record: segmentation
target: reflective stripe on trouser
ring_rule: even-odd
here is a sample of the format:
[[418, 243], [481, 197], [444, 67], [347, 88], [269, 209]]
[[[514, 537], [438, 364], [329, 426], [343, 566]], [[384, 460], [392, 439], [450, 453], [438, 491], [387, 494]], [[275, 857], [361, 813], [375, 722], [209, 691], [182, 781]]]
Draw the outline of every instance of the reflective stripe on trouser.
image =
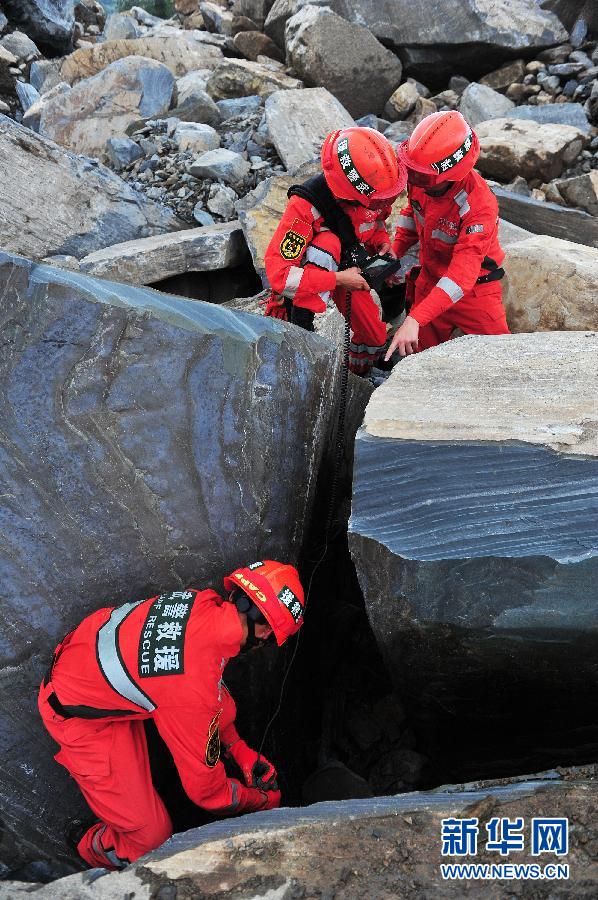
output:
[[49, 685], [40, 689], [39, 708], [45, 727], [61, 748], [55, 758], [74, 777], [90, 808], [100, 821], [88, 830], [78, 845], [80, 855], [91, 867], [100, 866], [112, 869], [122, 867], [124, 861], [133, 861], [163, 843], [172, 833], [172, 825], [164, 804], [153, 786], [143, 722], [139, 720], [115, 721], [76, 719], [64, 720], [55, 714], [47, 702], [47, 695], [53, 688]]
[[[349, 352], [349, 370], [358, 375], [366, 375], [380, 355], [386, 343], [386, 327], [381, 319], [379, 309], [370, 291], [352, 291], [351, 298], [351, 327], [352, 337]], [[337, 288], [333, 295], [335, 303], [343, 315], [345, 315], [347, 290]]]

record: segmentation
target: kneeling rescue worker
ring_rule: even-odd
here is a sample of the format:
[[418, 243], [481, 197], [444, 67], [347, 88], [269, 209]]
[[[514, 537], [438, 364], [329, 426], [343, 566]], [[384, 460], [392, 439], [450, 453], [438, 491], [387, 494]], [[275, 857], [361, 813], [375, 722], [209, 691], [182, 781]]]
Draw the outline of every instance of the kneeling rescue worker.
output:
[[468, 334], [509, 334], [503, 305], [500, 279], [505, 275], [501, 265], [505, 255], [498, 241], [498, 203], [484, 179], [473, 170], [480, 153], [479, 140], [460, 113], [452, 111], [430, 114], [418, 124], [409, 139], [400, 145], [397, 155], [407, 168], [409, 203], [400, 216], [393, 247], [394, 253], [400, 257], [416, 242], [420, 242], [420, 264], [407, 275], [407, 298], [409, 314], [394, 336], [385, 359], [398, 347], [401, 356], [431, 347], [448, 340], [456, 327]]
[[406, 186], [406, 172], [389, 141], [376, 130], [362, 127], [351, 127], [329, 134], [322, 147], [321, 160], [323, 173], [289, 189], [289, 202], [265, 254], [265, 269], [272, 290], [264, 314], [289, 321], [313, 331], [314, 314], [324, 312], [331, 296], [339, 310], [346, 316], [348, 295], [351, 291], [351, 318], [352, 338], [349, 355], [349, 370], [365, 377], [383, 350], [386, 340], [386, 329], [367, 282], [356, 265], [346, 262], [348, 251], [358, 243], [371, 253], [382, 255], [390, 251], [390, 240], [385, 224], [393, 203]]
[[[162, 843], [172, 835], [171, 819], [152, 783], [143, 719], [152, 718], [172, 755], [186, 793], [195, 804], [223, 817], [276, 807], [281, 803], [274, 766], [240, 739], [235, 727], [236, 707], [221, 678], [227, 661], [273, 636], [279, 646], [300, 629], [303, 621], [304, 593], [295, 567], [268, 560], [237, 569], [223, 581], [229, 599], [224, 600], [212, 590], [187, 589], [96, 611], [82, 621], [56, 648], [51, 666], [39, 690], [39, 709], [46, 728], [61, 748], [55, 759], [70, 772], [99, 821], [87, 829], [76, 845], [81, 856], [91, 867], [121, 868]], [[220, 759], [221, 748], [239, 767], [245, 783], [228, 776]]]

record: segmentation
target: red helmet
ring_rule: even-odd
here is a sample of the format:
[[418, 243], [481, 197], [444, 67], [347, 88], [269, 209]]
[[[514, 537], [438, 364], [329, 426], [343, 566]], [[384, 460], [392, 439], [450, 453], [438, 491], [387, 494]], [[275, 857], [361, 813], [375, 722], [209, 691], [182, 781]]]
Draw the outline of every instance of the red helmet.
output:
[[224, 586], [227, 592], [239, 587], [260, 610], [272, 628], [278, 645], [282, 645], [286, 639], [298, 631], [303, 623], [304, 593], [297, 570], [293, 566], [270, 560], [265, 560], [237, 569], [224, 579]]
[[399, 159], [410, 171], [428, 176], [430, 185], [448, 181], [460, 181], [471, 172], [480, 154], [480, 146], [478, 138], [459, 111], [444, 111], [430, 114], [417, 125], [409, 138], [400, 145], [397, 151]]
[[329, 188], [337, 199], [355, 201], [368, 208], [390, 205], [407, 186], [407, 174], [405, 168], [397, 159], [396, 153], [387, 138], [374, 129], [354, 126], [331, 133], [326, 138], [322, 147], [321, 160], [324, 175]]

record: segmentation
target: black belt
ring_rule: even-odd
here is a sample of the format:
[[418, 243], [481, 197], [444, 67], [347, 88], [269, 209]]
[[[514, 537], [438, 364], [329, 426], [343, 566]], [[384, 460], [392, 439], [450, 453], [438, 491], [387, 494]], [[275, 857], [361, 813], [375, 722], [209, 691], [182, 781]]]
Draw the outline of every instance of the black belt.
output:
[[135, 715], [135, 711], [121, 710], [112, 710], [102, 709], [86, 706], [65, 706], [60, 702], [55, 693], [50, 693], [47, 698], [48, 703], [55, 713], [65, 719], [79, 718], [88, 719], [96, 719], [129, 716]]

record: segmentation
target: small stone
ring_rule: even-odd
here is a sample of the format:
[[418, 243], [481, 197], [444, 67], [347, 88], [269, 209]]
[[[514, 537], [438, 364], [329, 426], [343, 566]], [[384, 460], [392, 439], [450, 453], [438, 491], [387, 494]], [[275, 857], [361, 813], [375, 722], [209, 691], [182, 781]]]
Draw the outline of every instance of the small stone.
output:
[[498, 69], [479, 79], [479, 83], [487, 86], [498, 92], [505, 92], [511, 84], [522, 80], [526, 72], [525, 62], [521, 59], [507, 63]]
[[384, 115], [391, 121], [404, 120], [412, 113], [418, 100], [420, 95], [414, 83], [407, 81], [398, 87], [389, 98], [384, 108]]
[[534, 60], [527, 63], [525, 67], [526, 72], [537, 75], [538, 73], [546, 70], [546, 64], [538, 60]]
[[210, 213], [203, 209], [201, 203], [197, 203], [193, 210], [193, 217], [197, 223], [201, 226], [209, 226], [215, 224], [215, 221], [213, 217]]
[[113, 168], [118, 171], [126, 167], [143, 156], [143, 150], [136, 142], [129, 138], [120, 138], [114, 137], [107, 140], [106, 145], [106, 155]]
[[195, 154], [199, 154], [220, 148], [220, 137], [217, 131], [210, 126], [202, 123], [188, 122], [183, 122], [178, 125], [174, 134], [174, 140], [178, 150], [182, 152], [189, 151]]
[[542, 89], [546, 92], [550, 94], [555, 95], [560, 91], [560, 78], [556, 75], [550, 75], [542, 80], [541, 85]]
[[250, 96], [228, 99], [218, 100], [216, 104], [222, 120], [226, 121], [233, 118], [245, 117], [257, 111], [263, 103], [263, 98], [258, 95], [250, 95]]
[[450, 78], [448, 86], [450, 90], [454, 90], [457, 94], [461, 95], [469, 84], [469, 80], [463, 76], [457, 75]]
[[549, 65], [548, 70], [549, 74], [561, 77], [569, 77], [577, 75], [584, 69], [583, 64], [577, 63], [564, 63], [560, 64]]
[[235, 214], [235, 204], [238, 198], [236, 193], [232, 188], [225, 185], [213, 184], [210, 189], [207, 205], [208, 209], [213, 213], [226, 220], [230, 220], [234, 218]]

